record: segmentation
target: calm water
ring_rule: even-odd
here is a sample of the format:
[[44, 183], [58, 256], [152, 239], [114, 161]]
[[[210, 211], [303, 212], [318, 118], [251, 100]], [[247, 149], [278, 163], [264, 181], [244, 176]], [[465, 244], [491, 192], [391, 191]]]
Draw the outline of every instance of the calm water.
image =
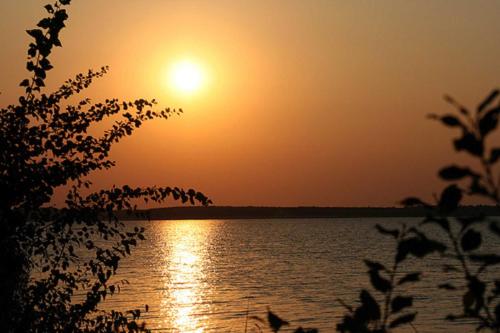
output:
[[[338, 297], [351, 305], [361, 288], [369, 285], [362, 259], [370, 258], [388, 262], [393, 244], [389, 238], [378, 235], [372, 227], [378, 222], [390, 226], [402, 222], [409, 224], [416, 223], [419, 219], [386, 218], [382, 219], [365, 219], [313, 219], [150, 221], [125, 222], [133, 226], [145, 226], [147, 239], [120, 266], [118, 277], [131, 283], [123, 287], [121, 293], [106, 301], [104, 307], [124, 309], [144, 308], [144, 303], [149, 305], [149, 312], [145, 317], [149, 327], [162, 332], [244, 332], [247, 308], [250, 316], [256, 315], [264, 317], [267, 306], [291, 322], [293, 326], [317, 327], [323, 332], [333, 332], [344, 311], [337, 301]], [[434, 286], [444, 278], [439, 267], [443, 260], [436, 256], [429, 259], [425, 264], [413, 261], [407, 271], [422, 269], [426, 272], [423, 281], [411, 290], [416, 297], [418, 313], [416, 325], [418, 332], [469, 332], [473, 330], [462, 322], [451, 329], [441, 318], [456, 309], [457, 295], [438, 291]], [[256, 332], [255, 320], [249, 320], [247, 332]], [[499, 252], [500, 244], [494, 244]]]

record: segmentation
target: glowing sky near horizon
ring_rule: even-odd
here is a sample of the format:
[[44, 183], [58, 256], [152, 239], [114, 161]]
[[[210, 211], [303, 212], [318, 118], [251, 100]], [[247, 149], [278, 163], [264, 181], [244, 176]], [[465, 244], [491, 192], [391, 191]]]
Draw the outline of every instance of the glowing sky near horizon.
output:
[[[110, 64], [111, 73], [91, 86], [86, 95], [96, 101], [110, 97], [129, 99], [144, 97], [157, 99], [161, 106], [180, 107], [185, 111], [183, 116], [150, 122], [113, 149], [112, 156], [118, 164], [112, 171], [91, 175], [96, 187], [108, 187], [114, 184], [149, 185], [155, 184], [193, 187], [206, 193], [218, 205], [249, 205], [388, 206], [409, 195], [429, 197], [443, 186], [435, 177], [438, 167], [462, 157], [451, 152], [450, 141], [454, 133], [426, 119], [427, 113], [452, 111], [441, 99], [446, 92], [473, 108], [492, 88], [500, 86], [499, 0], [388, 1], [299, 1], [181, 1], [90, 0], [74, 2], [69, 11], [68, 27], [61, 33], [63, 47], [55, 50], [52, 59], [55, 69], [49, 73], [48, 86], [54, 87], [73, 74]], [[0, 73], [0, 105], [14, 102], [20, 91], [16, 86], [25, 76], [25, 54], [29, 39], [24, 31], [34, 26], [43, 15], [44, 1], [3, 0], [0, 4]], [[184, 72], [191, 78], [176, 85], [182, 90], [166, 88], [170, 80], [164, 69], [188, 59], [193, 67]]]

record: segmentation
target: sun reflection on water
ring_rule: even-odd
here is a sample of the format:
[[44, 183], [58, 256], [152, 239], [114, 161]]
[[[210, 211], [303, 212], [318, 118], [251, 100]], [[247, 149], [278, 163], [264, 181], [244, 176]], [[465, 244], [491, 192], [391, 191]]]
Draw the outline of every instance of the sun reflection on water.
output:
[[165, 292], [162, 302], [161, 310], [163, 317], [169, 321], [168, 326], [174, 328], [173, 332], [204, 332], [201, 313], [205, 314], [209, 313], [209, 303], [203, 302], [205, 287], [203, 267], [207, 230], [196, 221], [172, 221], [165, 233], [165, 243], [170, 249], [164, 270], [164, 276], [168, 277], [165, 282]]

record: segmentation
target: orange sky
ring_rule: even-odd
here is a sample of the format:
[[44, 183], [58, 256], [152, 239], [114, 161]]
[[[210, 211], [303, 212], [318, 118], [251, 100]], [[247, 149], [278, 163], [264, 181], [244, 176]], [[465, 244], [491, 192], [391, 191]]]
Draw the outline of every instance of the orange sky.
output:
[[[499, 86], [500, 68], [500, 19], [500, 2], [483, 0], [389, 1], [256, 1], [74, 0], [67, 25], [62, 34], [63, 47], [56, 50], [51, 58], [55, 68], [50, 74], [48, 85], [54, 87], [75, 73], [110, 64], [111, 73], [88, 89], [87, 95], [97, 101], [106, 97], [133, 98], [157, 98], [162, 106], [183, 107], [184, 116], [150, 122], [115, 148], [111, 155], [119, 164], [109, 172], [93, 174], [92, 179], [99, 188], [114, 184], [190, 186], [205, 192], [218, 205], [317, 205], [325, 206], [392, 205], [403, 197], [413, 194], [428, 197], [443, 185], [436, 180], [436, 169], [458, 157], [451, 153], [450, 142], [453, 133], [426, 119], [426, 113], [451, 111], [441, 97], [446, 92], [473, 107], [493, 88]], [[29, 38], [24, 31], [44, 16], [43, 1], [3, 0], [0, 4], [0, 73], [0, 106], [13, 102], [21, 90], [15, 87], [25, 76], [25, 54]], [[165, 68], [182, 59], [191, 59], [204, 69], [207, 79], [199, 91], [191, 95], [180, 95], [165, 85]]]

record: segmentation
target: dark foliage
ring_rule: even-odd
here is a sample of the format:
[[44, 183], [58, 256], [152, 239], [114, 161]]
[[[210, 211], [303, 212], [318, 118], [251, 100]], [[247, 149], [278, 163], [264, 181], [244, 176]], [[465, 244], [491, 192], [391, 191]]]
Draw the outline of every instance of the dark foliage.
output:
[[377, 231], [394, 239], [397, 249], [393, 261], [389, 267], [377, 262], [365, 260], [372, 288], [382, 297], [380, 302], [366, 289], [362, 290], [359, 297], [360, 306], [353, 308], [340, 301], [348, 311], [341, 322], [337, 326], [337, 330], [341, 332], [386, 332], [392, 329], [412, 322], [416, 318], [416, 313], [409, 310], [413, 304], [413, 296], [400, 293], [401, 286], [420, 281], [421, 272], [404, 273], [399, 271], [401, 263], [410, 256], [421, 257], [433, 252], [441, 252], [445, 250], [442, 245], [429, 239], [417, 229], [404, 226], [398, 229], [389, 230], [377, 224]]
[[[133, 201], [139, 199], [162, 202], [168, 198], [206, 205], [211, 202], [200, 192], [173, 187], [132, 188], [126, 185], [83, 195], [84, 190], [92, 185], [85, 179], [92, 171], [109, 169], [116, 163], [108, 158], [111, 147], [125, 137], [130, 135], [146, 121], [158, 118], [166, 118], [180, 111], [170, 109], [155, 111], [154, 100], [121, 101], [110, 99], [96, 103], [87, 98], [81, 98], [73, 104], [78, 94], [107, 72], [107, 67], [81, 74], [67, 81], [56, 92], [44, 93], [44, 84], [47, 74], [52, 68], [49, 57], [54, 47], [61, 47], [60, 34], [68, 17], [66, 9], [71, 0], [60, 0], [45, 6], [48, 16], [40, 21], [35, 29], [26, 31], [33, 39], [28, 48], [27, 69], [32, 75], [19, 84], [26, 90], [16, 105], [10, 105], [0, 110], [0, 307], [0, 327], [7, 332], [134, 332], [146, 330], [145, 325], [137, 323], [142, 311], [134, 310], [125, 313], [99, 310], [98, 306], [101, 301], [119, 291], [121, 283], [112, 279], [121, 261], [144, 236], [142, 227], [129, 230], [115, 216], [115, 211], [125, 209], [134, 212]], [[61, 186], [69, 186], [64, 208], [59, 209], [44, 208], [49, 204], [55, 189]], [[122, 117], [100, 136], [88, 134], [93, 126], [110, 116]]]
[[[442, 270], [456, 273], [463, 284], [444, 282], [437, 287], [445, 290], [462, 291], [462, 298], [456, 300], [462, 309], [460, 313], [447, 315], [446, 319], [451, 321], [465, 319], [474, 322], [478, 331], [500, 332], [500, 278], [483, 277], [490, 267], [500, 264], [500, 254], [484, 252], [481, 248], [485, 238], [479, 226], [486, 225], [494, 237], [494, 242], [500, 241], [500, 226], [498, 222], [481, 215], [466, 217], [450, 217], [459, 206], [463, 198], [467, 196], [487, 198], [496, 205], [500, 205], [500, 180], [493, 170], [500, 158], [500, 147], [490, 147], [487, 140], [497, 127], [500, 110], [499, 91], [495, 89], [480, 103], [475, 112], [470, 111], [448, 96], [444, 98], [458, 110], [458, 114], [430, 115], [431, 118], [439, 121], [446, 126], [460, 129], [460, 136], [453, 141], [456, 151], [467, 153], [479, 162], [480, 169], [474, 170], [468, 166], [450, 165], [443, 168], [439, 171], [440, 178], [453, 183], [444, 189], [433, 205], [414, 197], [401, 201], [404, 206], [422, 206], [427, 208], [429, 214], [419, 226], [406, 229], [405, 225], [398, 229], [390, 230], [380, 226], [376, 226], [379, 233], [393, 237], [396, 241], [396, 251], [393, 265], [390, 270], [380, 263], [366, 260], [371, 285], [382, 297], [381, 303], [365, 289], [360, 293], [360, 305], [355, 309], [344, 304], [348, 311], [336, 329], [341, 332], [388, 332], [402, 325], [410, 324], [416, 319], [416, 312], [412, 312], [413, 298], [409, 296], [395, 295], [398, 285], [417, 282], [420, 278], [421, 272], [407, 274], [396, 280], [398, 265], [410, 256], [424, 259], [429, 253], [438, 252], [447, 260]], [[443, 242], [426, 237], [426, 227], [430, 224], [436, 225], [444, 234], [448, 242]]]
[[[263, 332], [263, 327], [267, 326], [271, 331], [276, 333], [279, 332], [282, 327], [289, 326], [290, 324], [289, 322], [281, 318], [277, 314], [273, 313], [268, 307], [267, 312], [267, 320], [263, 320], [263, 319], [257, 316], [252, 316], [248, 318], [252, 319], [255, 322], [254, 325], [259, 332]], [[318, 330], [313, 328], [304, 328], [300, 326], [292, 331], [295, 333], [318, 333]], [[245, 333], [247, 332], [246, 326], [245, 328]]]
[[[395, 242], [395, 251], [393, 260], [388, 267], [380, 262], [364, 260], [373, 293], [366, 289], [361, 290], [358, 304], [355, 308], [338, 299], [338, 301], [347, 310], [341, 322], [337, 324], [337, 331], [345, 333], [384, 333], [393, 331], [404, 325], [410, 325], [416, 331], [412, 324], [416, 319], [418, 313], [412, 310], [414, 296], [404, 294], [404, 285], [420, 281], [423, 272], [402, 273], [398, 270], [403, 262], [411, 257], [424, 260], [430, 253], [439, 253], [446, 261], [442, 271], [456, 273], [463, 284], [446, 282], [440, 283], [437, 288], [462, 292], [462, 297], [456, 301], [462, 309], [460, 313], [450, 314], [444, 319], [451, 321], [465, 319], [474, 323], [477, 331], [500, 332], [500, 278], [483, 277], [490, 267], [500, 264], [500, 255], [482, 250], [484, 228], [480, 229], [480, 225], [486, 226], [496, 242], [500, 242], [500, 224], [496, 221], [480, 214], [466, 217], [451, 217], [460, 205], [464, 197], [480, 197], [488, 199], [496, 205], [500, 205], [500, 175], [493, 170], [500, 160], [500, 147], [491, 147], [487, 140], [497, 127], [500, 110], [499, 90], [494, 90], [479, 105], [474, 114], [447, 95], [445, 100], [450, 103], [458, 110], [458, 114], [430, 115], [432, 119], [438, 120], [446, 126], [459, 128], [461, 134], [453, 143], [456, 151], [467, 153], [479, 162], [480, 169], [474, 170], [468, 166], [450, 165], [441, 169], [438, 174], [441, 179], [452, 182], [432, 204], [415, 197], [406, 198], [401, 202], [405, 207], [416, 206], [424, 207], [428, 212], [426, 218], [417, 226], [409, 228], [403, 225], [396, 229], [390, 229], [376, 224], [376, 230], [381, 234], [392, 238]], [[443, 233], [448, 242], [444, 243], [427, 236], [426, 227], [430, 224], [436, 225]], [[273, 332], [279, 331], [281, 320], [270, 320], [277, 316], [269, 311], [269, 326]]]

